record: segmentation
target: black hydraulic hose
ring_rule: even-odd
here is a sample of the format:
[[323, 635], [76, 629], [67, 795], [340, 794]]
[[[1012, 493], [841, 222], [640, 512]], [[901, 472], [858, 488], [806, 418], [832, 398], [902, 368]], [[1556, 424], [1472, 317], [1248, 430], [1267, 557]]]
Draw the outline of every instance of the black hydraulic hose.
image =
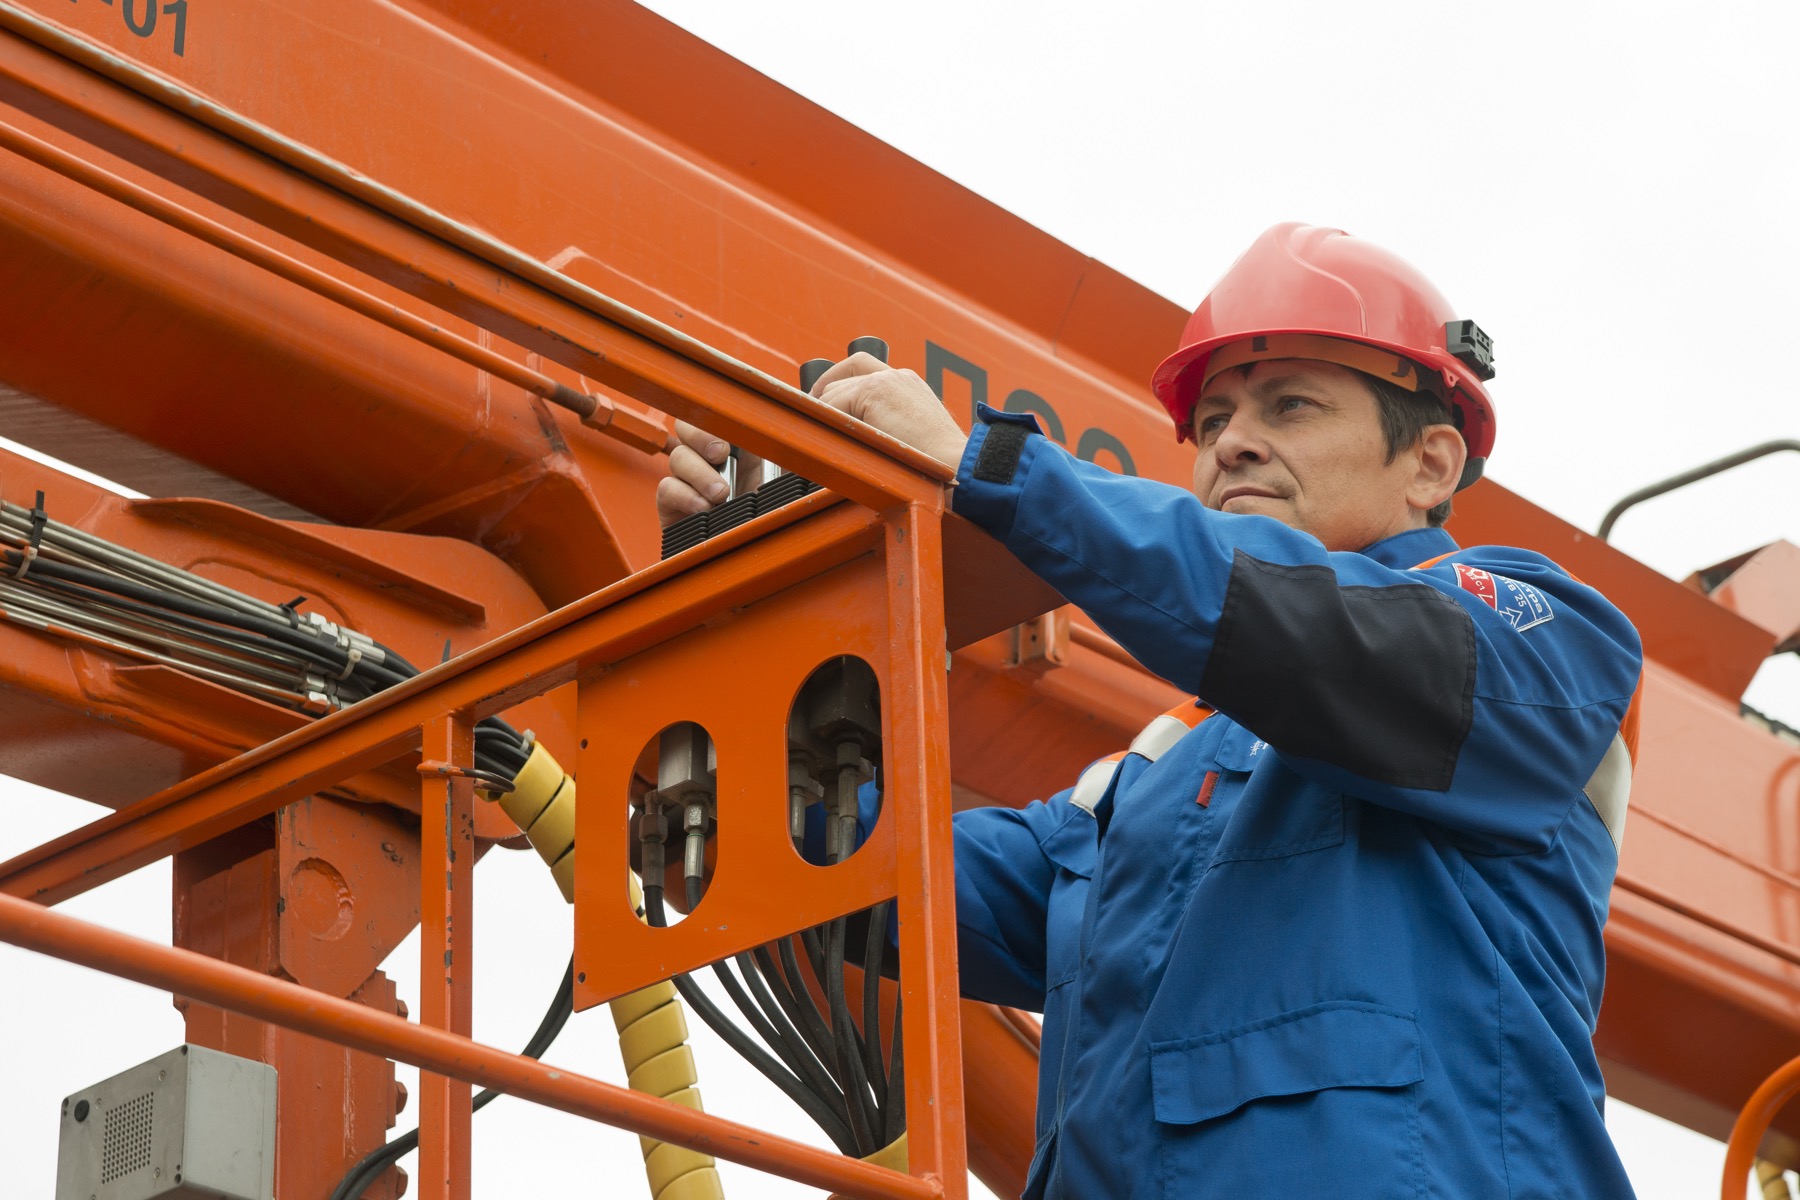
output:
[[879, 989], [883, 947], [886, 940], [887, 901], [880, 901], [869, 910], [864, 952], [863, 1021], [864, 1046], [867, 1074], [873, 1089], [878, 1111], [886, 1107], [888, 1088], [881, 1049], [879, 1001]]
[[755, 948], [752, 953], [772, 992], [787, 1011], [791, 1023], [802, 1033], [817, 1060], [829, 1068], [833, 1058], [832, 1039], [815, 1002], [806, 990], [788, 938], [783, 938], [776, 945], [783, 951], [782, 962], [787, 968], [787, 975], [783, 976], [767, 946]]
[[[397, 652], [383, 644], [377, 643], [378, 648], [382, 651], [389, 664], [409, 677], [414, 676], [420, 673], [416, 667]], [[498, 718], [489, 718], [488, 721], [496, 721]]]
[[752, 995], [763, 1009], [769, 1023], [779, 1035], [788, 1052], [784, 1057], [799, 1068], [818, 1095], [832, 1105], [834, 1112], [847, 1120], [847, 1110], [842, 1090], [826, 1065], [830, 1056], [819, 1057], [806, 1038], [790, 1019], [784, 1007], [775, 997], [749, 954], [739, 954], [736, 959], [738, 967]]
[[[817, 1096], [841, 1116], [838, 1092], [833, 1082], [818, 1069], [804, 1043], [787, 1023], [771, 997], [764, 1009], [745, 990], [727, 962], [714, 963], [712, 969], [729, 996], [756, 1033], [796, 1078], [806, 1076], [806, 1082]], [[690, 913], [698, 906], [702, 885], [699, 878], [689, 878], [685, 884]], [[761, 985], [751, 968], [745, 972], [755, 987]]]
[[[402, 1157], [417, 1148], [420, 1132], [415, 1128], [377, 1148], [353, 1165], [330, 1195], [330, 1200], [359, 1200], [365, 1191], [376, 1182], [378, 1177]], [[574, 977], [574, 961], [572, 956], [551, 1005], [520, 1055], [535, 1059], [540, 1058], [559, 1034], [572, 1013], [572, 993]], [[483, 1089], [472, 1101], [472, 1111], [479, 1111], [503, 1092], [496, 1089]]]
[[844, 1081], [851, 1125], [862, 1157], [882, 1148], [875, 1141], [879, 1124], [869, 1091], [856, 1029], [845, 1000], [843, 972], [844, 958], [844, 931], [841, 917], [826, 926], [825, 944], [827, 973], [824, 981], [835, 1035], [839, 1075]]
[[510, 733], [478, 726], [474, 729], [477, 755], [487, 755], [504, 762], [512, 768], [509, 774], [515, 775], [524, 767], [529, 755]]
[[248, 651], [251, 647], [240, 641], [227, 637], [227, 632], [217, 622], [204, 620], [161, 606], [138, 601], [126, 596], [51, 577], [31, 580], [49, 591], [75, 599], [89, 601], [120, 612], [155, 620], [174, 627], [204, 634], [226, 640], [235, 648]]
[[[814, 976], [823, 989], [827, 980], [825, 951], [820, 932], [828, 927], [820, 926], [801, 930], [801, 940]], [[829, 1017], [824, 1019], [829, 1023]]]
[[[678, 974], [671, 979], [679, 994], [709, 1027], [799, 1106], [827, 1134], [843, 1153], [853, 1153], [856, 1143], [849, 1130], [800, 1081], [725, 1016], [690, 977]], [[643, 889], [646, 921], [654, 927], [666, 927], [662, 885], [645, 882]]]
[[[831, 930], [843, 926], [840, 920], [801, 931], [801, 940], [815, 975], [826, 995], [826, 1010], [823, 1019], [830, 1032], [833, 1070], [842, 1080], [847, 1093], [854, 1090], [854, 1082], [861, 1074], [861, 1034], [849, 1017], [844, 998], [842, 969], [844, 958], [841, 943], [834, 960], [829, 950]], [[852, 1051], [847, 1056], [843, 1053], [842, 1042], [847, 1037]], [[834, 1000], [833, 978], [836, 982]]]
[[906, 1131], [906, 1124], [902, 1020], [901, 1002], [897, 996], [891, 1038], [888, 1098], [885, 1115], [884, 1136], [888, 1145]]
[[810, 1060], [810, 1053], [805, 1047], [783, 1037], [782, 1032], [758, 1007], [725, 962], [713, 963], [713, 971], [734, 1003], [755, 1031], [780, 1059], [797, 1080], [803, 1075], [808, 1076], [805, 1082], [813, 1094], [833, 1108], [835, 1115], [838, 1110], [836, 1089], [827, 1078], [816, 1078]]

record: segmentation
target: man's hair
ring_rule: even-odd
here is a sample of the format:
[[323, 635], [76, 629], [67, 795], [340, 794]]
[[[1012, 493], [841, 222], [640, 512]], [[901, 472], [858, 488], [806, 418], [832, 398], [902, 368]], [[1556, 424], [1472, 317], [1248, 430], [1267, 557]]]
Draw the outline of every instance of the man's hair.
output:
[[[1455, 425], [1450, 408], [1430, 391], [1408, 391], [1375, 376], [1361, 375], [1378, 401], [1379, 417], [1387, 446], [1387, 461], [1391, 463], [1402, 452], [1417, 444], [1429, 426], [1444, 424]], [[1428, 526], [1440, 527], [1452, 516], [1453, 500], [1447, 499], [1427, 512]]]

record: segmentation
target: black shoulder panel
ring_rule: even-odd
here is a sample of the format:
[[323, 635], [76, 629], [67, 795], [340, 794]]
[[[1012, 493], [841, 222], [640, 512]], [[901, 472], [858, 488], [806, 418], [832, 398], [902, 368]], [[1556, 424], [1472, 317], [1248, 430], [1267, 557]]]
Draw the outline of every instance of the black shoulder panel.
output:
[[1471, 617], [1455, 601], [1425, 584], [1343, 588], [1326, 566], [1280, 566], [1237, 552], [1200, 694], [1282, 752], [1331, 763], [1374, 781], [1402, 787], [1447, 791], [1472, 721], [1477, 651]]
[[997, 422], [989, 425], [972, 473], [974, 479], [1007, 486], [1012, 483], [1027, 438], [1034, 430], [1021, 422]]

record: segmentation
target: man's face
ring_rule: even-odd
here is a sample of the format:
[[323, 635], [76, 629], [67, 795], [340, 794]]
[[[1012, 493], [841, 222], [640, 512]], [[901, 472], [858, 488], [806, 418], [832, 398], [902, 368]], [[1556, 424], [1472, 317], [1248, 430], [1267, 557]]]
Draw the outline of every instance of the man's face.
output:
[[1416, 455], [1403, 452], [1390, 464], [1375, 395], [1357, 372], [1333, 363], [1285, 358], [1222, 371], [1203, 390], [1192, 416], [1197, 450], [1192, 489], [1207, 507], [1228, 513], [1265, 515], [1317, 537], [1329, 550], [1359, 550], [1386, 537], [1424, 524], [1423, 513], [1410, 506], [1406, 497], [1417, 472]]

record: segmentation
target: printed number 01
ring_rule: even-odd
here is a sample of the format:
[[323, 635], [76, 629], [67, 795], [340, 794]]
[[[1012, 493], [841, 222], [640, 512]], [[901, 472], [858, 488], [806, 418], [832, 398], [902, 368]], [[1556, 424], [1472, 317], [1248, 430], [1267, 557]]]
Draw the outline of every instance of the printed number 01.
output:
[[[142, 38], [149, 38], [153, 33], [156, 25], [158, 13], [158, 0], [122, 0], [122, 11], [125, 23], [132, 33]], [[144, 20], [140, 23], [136, 16], [140, 3], [144, 10]]]

